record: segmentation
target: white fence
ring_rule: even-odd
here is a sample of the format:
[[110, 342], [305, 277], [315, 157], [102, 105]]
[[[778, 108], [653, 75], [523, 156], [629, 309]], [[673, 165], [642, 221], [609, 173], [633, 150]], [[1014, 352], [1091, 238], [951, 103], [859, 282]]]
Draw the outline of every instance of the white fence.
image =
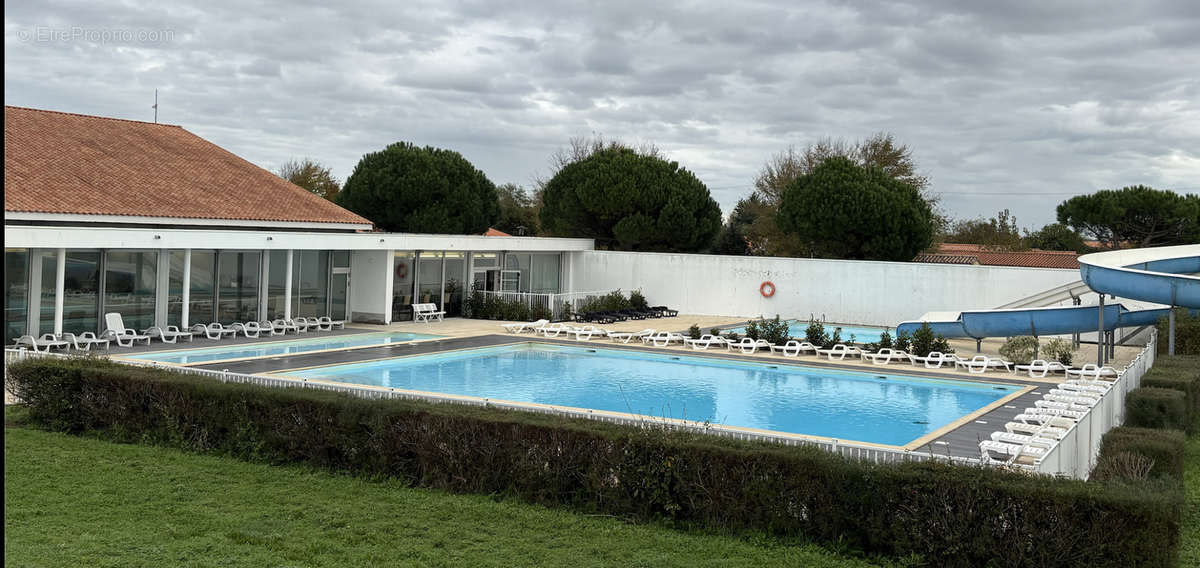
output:
[[1103, 435], [1113, 428], [1122, 424], [1124, 420], [1126, 395], [1132, 390], [1138, 388], [1145, 373], [1153, 366], [1157, 344], [1157, 332], [1152, 332], [1149, 342], [1141, 352], [1121, 371], [1108, 392], [1071, 427], [1066, 434], [1033, 468], [1037, 472], [1082, 479], [1087, 479], [1096, 463]]

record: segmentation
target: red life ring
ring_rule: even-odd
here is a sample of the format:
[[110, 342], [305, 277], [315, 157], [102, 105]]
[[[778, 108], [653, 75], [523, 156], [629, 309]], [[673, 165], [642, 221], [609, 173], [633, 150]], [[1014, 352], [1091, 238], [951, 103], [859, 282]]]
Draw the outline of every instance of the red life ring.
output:
[[399, 262], [396, 266], [395, 271], [395, 276], [398, 278], [403, 279], [407, 277], [408, 273], [408, 269], [407, 264], [403, 262]]
[[768, 298], [773, 296], [776, 290], [775, 286], [772, 282], [768, 281], [764, 281], [760, 286], [760, 292], [762, 296]]

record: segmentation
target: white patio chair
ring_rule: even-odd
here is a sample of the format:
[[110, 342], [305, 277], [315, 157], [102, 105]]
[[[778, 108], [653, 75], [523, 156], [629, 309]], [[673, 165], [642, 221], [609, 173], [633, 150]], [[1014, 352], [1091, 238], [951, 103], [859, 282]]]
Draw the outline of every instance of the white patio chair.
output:
[[136, 342], [143, 341], [148, 345], [152, 339], [147, 335], [137, 333], [134, 329], [125, 327], [122, 317], [120, 313], [105, 313], [105, 321], [107, 328], [100, 336], [116, 340], [119, 346], [128, 347], [132, 347]]
[[70, 344], [66, 341], [57, 338], [52, 334], [44, 334], [40, 337], [35, 337], [32, 335], [23, 335], [14, 340], [15, 347], [27, 346], [36, 352], [50, 352], [50, 348], [67, 348]]
[[319, 318], [319, 324], [326, 330], [331, 330], [335, 327], [341, 329], [345, 329], [345, 320], [333, 320], [328, 316], [323, 316]]
[[237, 332], [241, 332], [246, 338], [259, 338], [262, 331], [258, 323], [254, 321], [248, 322], [235, 322], [229, 327]]
[[64, 341], [68, 342], [74, 350], [89, 351], [93, 345], [103, 345], [105, 349], [109, 349], [110, 340], [105, 338], [98, 338], [94, 332], [85, 332], [78, 334], [69, 332], [65, 332], [59, 337]]
[[198, 323], [193, 325], [190, 330], [194, 333], [202, 333], [209, 339], [219, 340], [227, 335], [233, 337], [237, 335], [237, 330], [232, 328], [227, 328], [218, 322], [213, 322], [207, 325]]
[[184, 339], [190, 342], [193, 340], [194, 334], [190, 332], [181, 331], [177, 326], [169, 325], [165, 327], [153, 326], [142, 332], [152, 338], [158, 338], [165, 343], [176, 343], [178, 339]]
[[619, 341], [626, 344], [630, 343], [634, 339], [638, 339], [640, 340], [645, 337], [657, 333], [657, 330], [653, 329], [644, 329], [637, 332], [608, 332], [608, 338], [614, 341]]

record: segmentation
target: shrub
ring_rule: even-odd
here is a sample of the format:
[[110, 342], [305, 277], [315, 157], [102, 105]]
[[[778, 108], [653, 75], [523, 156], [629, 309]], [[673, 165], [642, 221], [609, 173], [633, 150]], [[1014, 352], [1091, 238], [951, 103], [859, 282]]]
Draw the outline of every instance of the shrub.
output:
[[637, 520], [665, 519], [681, 527], [732, 532], [754, 530], [794, 539], [805, 538], [886, 556], [921, 555], [932, 564], [963, 566], [1173, 566], [1180, 541], [1182, 494], [1154, 483], [1125, 485], [1087, 483], [987, 468], [928, 462], [877, 464], [850, 460], [809, 447], [743, 442], [650, 426], [639, 428], [586, 420], [462, 405], [359, 398], [323, 390], [260, 387], [105, 362], [66, 360], [38, 360], [10, 365], [7, 386], [28, 403], [30, 421], [67, 432], [86, 433], [122, 442], [152, 443], [275, 463], [294, 463], [371, 477], [388, 476], [418, 487], [510, 496], [536, 503]]
[[827, 342], [828, 338], [824, 330], [824, 327], [822, 323], [811, 319], [805, 331], [805, 338], [808, 343], [818, 346], [822, 346]]
[[[1194, 315], [1186, 308], [1175, 308], [1176, 322], [1176, 355], [1200, 355], [1200, 314]], [[1168, 319], [1164, 317], [1159, 319], [1157, 327], [1158, 333], [1158, 354], [1167, 354], [1169, 345]]]
[[648, 304], [646, 299], [639, 289], [630, 292], [629, 301], [632, 308], [640, 310], [644, 310], [648, 308]]
[[[1184, 393], [1187, 404], [1188, 412], [1193, 419], [1200, 415], [1200, 378], [1177, 377], [1166, 374], [1157, 374], [1153, 370], [1142, 378], [1140, 386], [1176, 390]], [[1194, 430], [1195, 420], [1189, 423], [1194, 427], [1187, 431]]]
[[866, 347], [868, 351], [877, 351], [886, 348], [893, 348], [893, 341], [888, 331], [884, 330], [880, 335], [879, 341], [868, 344]]
[[697, 324], [693, 324], [688, 330], [688, 334], [691, 339], [699, 339], [702, 335], [701, 329]]
[[1000, 355], [1007, 360], [1019, 364], [1027, 364], [1031, 363], [1038, 348], [1038, 339], [1032, 336], [1009, 337], [999, 350]]
[[842, 341], [841, 334], [842, 329], [836, 326], [832, 334], [825, 334], [823, 343], [819, 345], [825, 349], [829, 349]]
[[584, 314], [589, 312], [618, 311], [632, 308], [631, 302], [619, 289], [602, 296], [594, 297], [590, 297], [584, 300], [579, 308], [578, 313]]
[[709, 330], [709, 333], [714, 336], [720, 336], [722, 331], [720, 328], [714, 327]]
[[894, 344], [894, 349], [902, 350], [908, 353], [911, 348], [911, 338], [907, 332], [899, 331], [898, 330]]
[[1142, 453], [1127, 451], [1118, 451], [1100, 457], [1089, 478], [1091, 481], [1102, 482], [1116, 482], [1135, 483], [1149, 479], [1156, 463], [1155, 460]]
[[746, 337], [755, 340], [759, 340], [759, 326], [757, 320], [751, 320], [746, 323], [744, 328]]
[[935, 351], [943, 353], [954, 353], [947, 339], [941, 334], [935, 334], [927, 322], [922, 322], [921, 326], [918, 330], [914, 331], [909, 342], [909, 347], [908, 352], [919, 357], [925, 357], [930, 353]]
[[760, 321], [759, 326], [761, 339], [773, 344], [780, 345], [785, 344], [789, 338], [790, 327], [786, 320], [781, 320], [778, 314], [773, 319]]
[[1112, 429], [1103, 436], [1099, 455], [1091, 479], [1097, 481], [1107, 481], [1118, 480], [1125, 481], [1139, 479], [1136, 462], [1123, 454], [1133, 454], [1143, 456], [1150, 462], [1150, 466], [1140, 478], [1157, 477], [1182, 481], [1185, 467], [1186, 437], [1179, 431], [1124, 426]]
[[1185, 430], [1190, 426], [1190, 416], [1186, 393], [1177, 390], [1149, 387], [1140, 387], [1129, 392], [1126, 397], [1126, 425], [1153, 428]]
[[1044, 358], [1049, 361], [1056, 361], [1065, 365], [1070, 365], [1072, 361], [1075, 349], [1072, 342], [1061, 338], [1053, 338], [1046, 343], [1042, 348], [1044, 354]]

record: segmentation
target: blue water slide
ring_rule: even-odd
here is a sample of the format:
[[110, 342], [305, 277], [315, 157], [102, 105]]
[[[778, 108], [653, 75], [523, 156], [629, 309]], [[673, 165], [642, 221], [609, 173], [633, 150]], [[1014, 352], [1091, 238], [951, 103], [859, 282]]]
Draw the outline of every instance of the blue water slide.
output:
[[[1094, 253], [1080, 257], [1082, 279], [1093, 291], [1135, 300], [1200, 309], [1200, 257], [1200, 245], [1175, 246]], [[1099, 305], [1037, 308], [978, 310], [929, 315], [924, 321], [908, 321], [897, 325], [897, 332], [911, 333], [927, 322], [934, 331], [950, 338], [969, 338], [1006, 337], [1020, 335], [1042, 336], [1095, 331], [1099, 328]], [[1121, 304], [1104, 305], [1104, 329], [1109, 332], [1119, 327], [1150, 326], [1169, 313], [1169, 309], [1128, 310]]]

